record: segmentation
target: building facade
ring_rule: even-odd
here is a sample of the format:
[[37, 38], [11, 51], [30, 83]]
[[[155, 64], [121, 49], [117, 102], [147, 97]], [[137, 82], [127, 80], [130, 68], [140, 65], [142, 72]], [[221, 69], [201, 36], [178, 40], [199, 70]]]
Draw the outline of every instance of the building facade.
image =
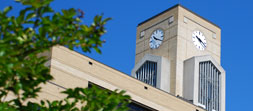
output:
[[[62, 99], [67, 96], [61, 93], [67, 88], [81, 87], [85, 88], [89, 86], [89, 84], [95, 84], [99, 86], [112, 91], [116, 89], [124, 90], [131, 96], [132, 102], [129, 106], [130, 111], [225, 111], [225, 71], [220, 65], [221, 30], [218, 26], [192, 12], [180, 5], [175, 5], [167, 10], [139, 24], [137, 28], [136, 41], [136, 46], [135, 65], [130, 76], [92, 59], [62, 46], [53, 47], [49, 53], [47, 53], [49, 60], [46, 65], [50, 67], [50, 72], [53, 76], [55, 80], [49, 81], [44, 85], [42, 85], [42, 91], [39, 95], [39, 98], [33, 101], [37, 101], [41, 99], [54, 100]], [[10, 94], [7, 99], [14, 97]]]
[[[181, 97], [191, 102], [195, 105], [199, 106], [209, 111], [225, 111], [225, 70], [220, 66], [221, 40], [221, 29], [216, 25], [184, 7], [180, 5], [176, 5], [139, 24], [137, 28], [136, 41], [136, 45], [135, 66], [132, 71], [132, 76], [146, 83], [169, 93], [173, 95]], [[157, 64], [154, 69], [152, 64]], [[155, 86], [152, 84], [156, 82]]]
[[145, 83], [139, 80], [121, 72], [103, 64], [69, 49], [62, 46], [52, 47], [52, 50], [50, 54], [51, 58], [49, 62], [51, 74], [54, 76], [54, 80], [49, 82], [45, 85], [43, 85], [42, 91], [39, 95], [40, 98], [43, 99], [55, 100], [64, 98], [66, 95], [58, 93], [68, 88], [83, 87], [88, 87], [89, 84], [95, 84], [106, 89], [112, 90], [118, 89], [127, 91], [126, 94], [130, 95], [133, 102], [130, 105], [131, 111], [205, 111], [204, 109], [180, 97], [175, 96], [165, 91], [159, 89], [151, 85]]

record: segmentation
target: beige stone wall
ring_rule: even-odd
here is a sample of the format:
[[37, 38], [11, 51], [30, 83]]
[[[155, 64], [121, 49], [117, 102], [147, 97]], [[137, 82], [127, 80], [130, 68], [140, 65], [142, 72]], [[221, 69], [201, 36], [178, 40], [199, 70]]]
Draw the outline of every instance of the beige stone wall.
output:
[[[204, 110], [192, 104], [178, 98], [158, 89], [148, 85], [138, 80], [116, 70], [103, 64], [82, 55], [76, 52], [70, 50], [64, 47], [59, 46], [52, 48], [51, 70], [51, 74], [55, 76], [55, 80], [50, 82], [59, 85], [57, 86], [46, 86], [43, 90], [47, 91], [49, 93], [43, 93], [41, 98], [48, 97], [47, 95], [55, 96], [51, 98], [57, 99], [65, 96], [56, 92], [63, 90], [58, 87], [59, 86], [66, 88], [81, 87], [87, 87], [88, 81], [96, 84], [108, 89], [113, 90], [117, 89], [126, 90], [128, 95], [132, 96], [132, 99], [143, 104], [160, 111], [194, 111], [197, 109], [200, 111], [204, 111]], [[92, 65], [88, 64], [92, 61]], [[149, 89], [145, 89], [144, 86], [148, 88]]]
[[[220, 28], [211, 23], [192, 12], [186, 9], [179, 5], [142, 24], [137, 27], [136, 42], [136, 51], [135, 64], [146, 54], [151, 54], [165, 57], [169, 59], [171, 64], [170, 68], [171, 70], [170, 74], [171, 74], [170, 82], [171, 88], [171, 94], [182, 96], [183, 88], [183, 64], [184, 60], [188, 59], [194, 56], [207, 55], [211, 55], [220, 65], [220, 55], [221, 49], [220, 51], [221, 32]], [[152, 33], [157, 28], [163, 29], [165, 33], [164, 39], [162, 45], [157, 49], [150, 49], [149, 44], [149, 40]], [[203, 51], [198, 50], [193, 43], [192, 38], [192, 31], [198, 30], [202, 32], [206, 38], [207, 42], [207, 48]], [[165, 19], [173, 15], [174, 16], [174, 20], [173, 24], [168, 25], [168, 20]], [[145, 32], [145, 37], [140, 39], [140, 32], [144, 30]], [[216, 34], [216, 39], [213, 38], [213, 34]], [[188, 22], [184, 22], [184, 18], [186, 18]]]
[[[177, 34], [177, 8], [172, 9], [172, 10], [162, 14], [155, 18], [137, 27], [136, 40], [136, 56], [135, 63], [137, 63], [146, 53], [153, 54], [158, 56], [171, 57], [175, 57], [175, 55], [169, 55], [173, 53], [169, 53], [168, 51], [174, 52], [175, 50], [176, 45], [175, 43], [177, 42], [173, 42]], [[150, 49], [149, 44], [150, 37], [152, 34], [154, 30], [158, 29], [158, 28], [163, 30], [165, 34], [163, 42], [159, 48], [160, 49]], [[174, 16], [174, 21], [172, 24], [168, 25], [168, 18], [172, 16]], [[142, 38], [140, 38], [140, 33], [141, 31], [145, 31], [145, 36]]]
[[[220, 37], [221, 29], [214, 25], [209, 22], [186, 9], [180, 6], [179, 5], [178, 24], [177, 44], [176, 73], [176, 95], [178, 95], [182, 96], [183, 88], [183, 62], [188, 59], [194, 56], [209, 55], [211, 55], [220, 65], [220, 45], [221, 35]], [[207, 43], [207, 47], [204, 51], [198, 50], [193, 43], [192, 38], [192, 33], [197, 30], [201, 31], [204, 35], [206, 39]], [[214, 40], [213, 36], [214, 32], [216, 34], [216, 38]], [[187, 19], [187, 22], [184, 21], [184, 19]]]
[[[190, 12], [184, 8], [180, 7], [179, 9], [178, 24], [178, 39], [181, 39], [179, 40], [178, 41], [178, 51], [182, 51], [180, 52], [178, 52], [178, 58], [179, 56], [182, 57], [178, 59], [188, 59], [192, 57], [192, 56], [209, 55], [211, 55], [220, 65], [220, 49], [221, 35], [220, 37], [221, 29], [216, 26], [205, 20], [194, 14]], [[192, 32], [198, 30], [202, 32], [206, 38], [207, 44], [207, 46], [205, 50], [203, 51], [199, 51], [194, 45], [192, 41]], [[216, 39], [214, 39], [211, 35], [215, 33], [216, 35]], [[186, 18], [188, 19], [186, 23], [184, 22], [184, 18]]]
[[[204, 111], [204, 109], [198, 107], [192, 104], [170, 94], [158, 89], [148, 85], [134, 78], [114, 69], [92, 59], [70, 50], [66, 48], [61, 46], [57, 46], [52, 49], [51, 59], [48, 64], [50, 67], [50, 73], [54, 76], [54, 80], [50, 81], [45, 84], [41, 85], [42, 87], [42, 91], [37, 99], [33, 99], [32, 101], [40, 101], [41, 99], [53, 101], [54, 100], [59, 100], [67, 96], [59, 92], [63, 91], [67, 88], [83, 87], [84, 88], [88, 86], [88, 82], [91, 82], [107, 89], [112, 90], [118, 89], [122, 90], [126, 90], [128, 95], [130, 95], [133, 100], [150, 107], [155, 109], [159, 111]], [[13, 95], [10, 94], [6, 99], [7, 100], [13, 98]], [[91, 61], [92, 65], [89, 64]], [[147, 87], [148, 89], [143, 88]]]
[[[175, 85], [176, 81], [176, 74], [175, 76], [176, 70], [176, 54], [177, 48], [176, 50], [177, 44], [177, 31], [178, 27], [177, 23], [178, 17], [178, 8], [176, 7], [172, 9], [171, 10], [164, 13], [137, 27], [136, 42], [136, 48], [135, 63], [136, 63], [146, 54], [151, 54], [159, 56], [162, 56], [169, 59], [171, 65], [170, 66], [170, 90], [172, 94], [175, 94], [175, 89], [176, 89]], [[150, 49], [149, 43], [150, 37], [152, 34], [154, 30], [158, 29], [158, 28], [163, 30], [164, 32], [164, 38], [163, 42], [158, 49]], [[168, 18], [170, 17], [173, 16], [174, 18], [174, 20], [172, 24], [168, 24]], [[141, 31], [145, 31], [145, 36], [142, 38], [140, 38], [140, 33]]]

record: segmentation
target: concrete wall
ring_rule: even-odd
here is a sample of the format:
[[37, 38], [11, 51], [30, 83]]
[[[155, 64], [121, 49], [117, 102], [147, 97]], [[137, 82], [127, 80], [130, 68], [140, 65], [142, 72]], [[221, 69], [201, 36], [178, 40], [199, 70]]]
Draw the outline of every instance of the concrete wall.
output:
[[184, 89], [183, 92], [183, 97], [189, 100], [193, 100], [194, 93], [193, 89], [194, 91], [194, 81], [196, 81], [194, 77], [195, 72], [194, 74], [195, 63], [194, 59], [189, 59], [185, 61], [184, 62], [184, 69], [183, 88]]
[[205, 55], [207, 56], [196, 56], [189, 59], [185, 61], [184, 62], [184, 78], [183, 97], [189, 100], [193, 100], [193, 103], [197, 105], [198, 104], [199, 82], [199, 63], [202, 62], [207, 61], [211, 61], [214, 66], [219, 70], [221, 74], [221, 78], [220, 95], [220, 111], [225, 111], [225, 89], [226, 91], [225, 82], [225, 70], [220, 66], [218, 62], [216, 62], [214, 58], [209, 55]]
[[[176, 84], [175, 86], [176, 80], [176, 58], [177, 36], [177, 31], [178, 27], [177, 23], [178, 17], [178, 7], [175, 7], [170, 10], [157, 16], [154, 18], [142, 24], [137, 27], [136, 40], [136, 47], [135, 64], [141, 60], [146, 54], [150, 54], [158, 56], [161, 56], [169, 59], [170, 65], [170, 89], [170, 93], [175, 94]], [[164, 38], [162, 43], [159, 47], [158, 49], [152, 49], [149, 47], [149, 43], [150, 37], [152, 34], [154, 30], [158, 29], [158, 28], [163, 30], [164, 32]], [[145, 31], [145, 36], [141, 39], [140, 36], [141, 31]], [[172, 17], [173, 16], [174, 20], [171, 24], [167, 23], [169, 22], [169, 18]]]
[[[145, 22], [141, 24], [137, 27], [136, 42], [136, 51], [135, 64], [146, 54], [150, 54], [164, 57], [170, 59], [170, 70], [171, 68], [170, 75], [171, 73], [170, 80], [170, 91], [172, 94], [182, 96], [183, 90], [183, 64], [184, 60], [188, 59], [194, 56], [211, 55], [220, 65], [220, 53], [221, 29], [215, 25], [210, 22], [187, 9], [180, 5], [177, 5], [159, 14], [151, 19], [149, 19]], [[149, 46], [149, 40], [152, 33], [157, 28], [163, 29], [165, 33], [163, 42], [159, 48], [155, 49], [151, 49]], [[197, 49], [192, 40], [192, 32], [198, 30], [202, 32], [206, 38], [207, 42], [207, 46], [205, 50], [201, 51]], [[168, 24], [168, 18], [173, 16], [174, 20], [172, 24]], [[140, 38], [140, 32], [145, 30], [145, 36], [142, 38]], [[216, 35], [216, 38], [213, 38], [213, 35]]]
[[135, 66], [132, 71], [131, 76], [136, 78], [136, 72], [146, 61], [150, 61], [158, 63], [157, 64], [157, 77], [156, 82], [157, 86], [156, 87], [160, 89], [169, 93], [170, 93], [170, 63], [168, 59], [164, 57], [152, 55], [150, 54], [146, 54]]
[[[132, 96], [132, 99], [143, 104], [160, 111], [196, 111], [197, 108], [200, 111], [204, 111], [204, 110], [190, 103], [180, 99], [170, 94], [148, 85], [134, 78], [105, 65], [94, 60], [84, 56], [76, 52], [70, 50], [64, 47], [59, 46], [52, 49], [51, 70], [51, 74], [56, 78], [43, 88], [44, 91], [41, 93], [40, 98], [45, 98], [52, 99], [50, 98], [59, 99], [66, 96], [64, 95], [57, 93], [61, 91], [65, 88], [82, 87], [87, 87], [88, 81], [96, 84], [108, 89], [113, 90], [117, 89], [126, 90], [128, 95]], [[89, 64], [91, 61], [92, 65]], [[143, 88], [147, 87], [148, 89]]]
[[[39, 97], [36, 99], [32, 99], [31, 101], [39, 102], [41, 100], [50, 100], [50, 101], [63, 99], [66, 95], [59, 93], [67, 88], [71, 88], [80, 87], [86, 88], [88, 86], [88, 82], [91, 82], [107, 89], [112, 90], [118, 89], [122, 90], [126, 90], [128, 95], [130, 95], [133, 100], [150, 107], [159, 111], [205, 111], [203, 109], [168, 93], [148, 85], [134, 78], [114, 69], [92, 59], [70, 50], [61, 46], [57, 46], [52, 48], [51, 54], [51, 58], [47, 64], [50, 68], [50, 72], [53, 76], [55, 80], [49, 81], [45, 84], [42, 84], [42, 90], [39, 94]], [[15, 97], [11, 94], [9, 94], [6, 100], [9, 100]], [[143, 88], [147, 86], [147, 89]]]
[[[179, 6], [178, 15], [177, 44], [176, 73], [176, 94], [182, 96], [183, 88], [182, 89], [183, 83], [183, 67], [184, 61], [194, 56], [209, 55], [211, 55], [220, 65], [220, 42], [221, 38], [220, 33], [221, 32], [220, 28], [206, 20], [197, 15], [196, 14], [181, 6]], [[204, 35], [206, 39], [207, 43], [207, 47], [204, 51], [198, 50], [193, 43], [192, 38], [192, 33], [197, 30], [201, 31]], [[216, 38], [214, 39], [212, 34], [216, 34]]]

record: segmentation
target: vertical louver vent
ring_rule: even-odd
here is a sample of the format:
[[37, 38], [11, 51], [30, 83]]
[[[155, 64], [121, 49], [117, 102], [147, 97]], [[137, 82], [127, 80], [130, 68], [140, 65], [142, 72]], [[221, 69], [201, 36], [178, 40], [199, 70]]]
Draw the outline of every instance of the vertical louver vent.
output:
[[137, 79], [142, 81], [146, 83], [155, 87], [156, 87], [157, 70], [157, 64], [156, 62], [146, 61], [136, 72], [136, 77]]
[[219, 70], [214, 66], [212, 62], [208, 61], [204, 61], [206, 62], [200, 62], [199, 65], [199, 85], [198, 102], [208, 111], [220, 111], [220, 84], [221, 86], [220, 80], [221, 80], [220, 76], [221, 74]]

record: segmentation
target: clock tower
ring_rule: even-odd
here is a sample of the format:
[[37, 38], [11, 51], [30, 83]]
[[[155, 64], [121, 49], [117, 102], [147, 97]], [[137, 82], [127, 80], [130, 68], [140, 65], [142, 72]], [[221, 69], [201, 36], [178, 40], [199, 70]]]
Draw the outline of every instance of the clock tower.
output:
[[182, 97], [210, 111], [225, 111], [225, 72], [220, 65], [221, 45], [221, 31], [220, 27], [202, 17], [186, 8], [180, 5], [176, 5], [138, 24], [136, 36], [136, 42], [135, 65], [134, 69], [132, 71], [132, 76], [144, 82], [174, 95]]

